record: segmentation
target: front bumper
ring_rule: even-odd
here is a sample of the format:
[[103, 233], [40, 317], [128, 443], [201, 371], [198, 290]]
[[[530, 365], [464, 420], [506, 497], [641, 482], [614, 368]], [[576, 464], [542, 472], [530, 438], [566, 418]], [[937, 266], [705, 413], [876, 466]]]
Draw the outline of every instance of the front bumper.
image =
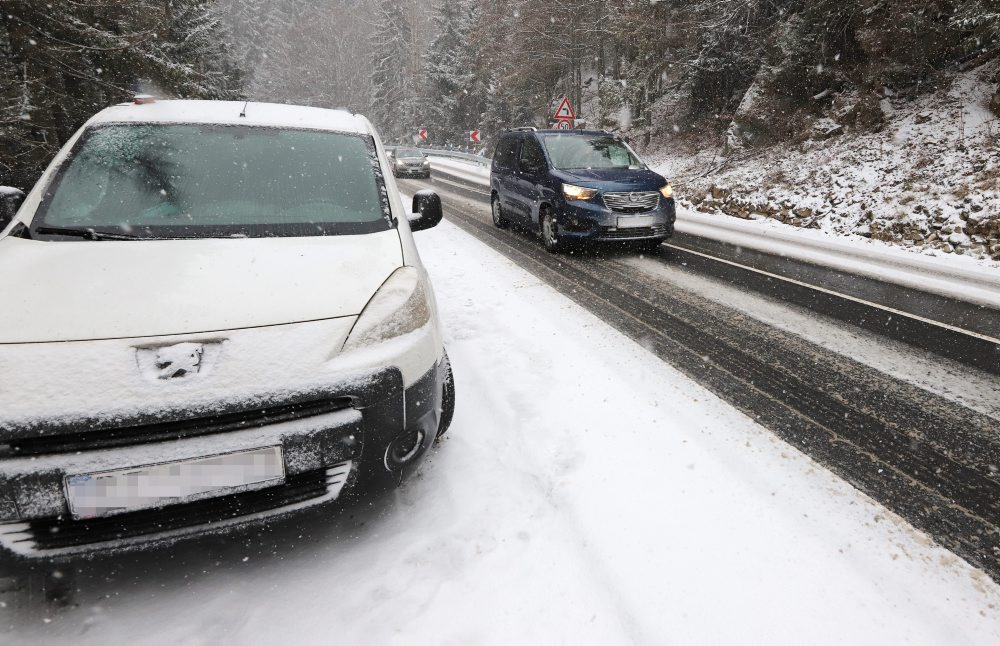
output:
[[663, 240], [673, 235], [676, 216], [676, 208], [674, 199], [660, 199], [657, 207], [649, 211], [638, 213], [625, 213], [613, 211], [606, 206], [599, 196], [594, 200], [583, 202], [564, 202], [556, 212], [560, 238], [579, 241], [600, 242], [641, 241], [658, 239]]
[[430, 177], [431, 171], [429, 167], [418, 166], [412, 167], [406, 167], [394, 166], [394, 175], [397, 177], [411, 176], [412, 177]]
[[[115, 549], [129, 549], [170, 542], [205, 533], [232, 530], [342, 498], [390, 488], [403, 480], [419, 464], [436, 437], [440, 417], [444, 367], [439, 363], [407, 389], [401, 372], [394, 367], [356, 375], [319, 392], [299, 393], [290, 399], [302, 403], [303, 416], [287, 416], [272, 424], [264, 416], [257, 426], [219, 433], [206, 421], [199, 436], [197, 425], [187, 424], [189, 436], [172, 441], [159, 441], [71, 452], [59, 448], [57, 436], [49, 454], [37, 445], [29, 449], [36, 454], [0, 457], [0, 546], [25, 557], [52, 557]], [[63, 482], [68, 475], [114, 470], [271, 446], [282, 446], [286, 478], [284, 483], [261, 489], [236, 490], [217, 497], [85, 520], [71, 517]], [[402, 440], [414, 447], [404, 464], [390, 457], [389, 448]], [[256, 402], [254, 411], [278, 406], [278, 402]], [[107, 429], [110, 438], [116, 429]]]

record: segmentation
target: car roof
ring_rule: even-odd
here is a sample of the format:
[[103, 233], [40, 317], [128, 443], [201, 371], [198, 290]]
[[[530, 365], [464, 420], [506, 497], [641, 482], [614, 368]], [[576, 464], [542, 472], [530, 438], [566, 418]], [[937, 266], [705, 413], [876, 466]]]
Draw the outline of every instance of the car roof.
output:
[[617, 136], [612, 133], [603, 130], [561, 129], [538, 129], [534, 130], [512, 129], [503, 133], [502, 137], [514, 136], [548, 134], [572, 135], [589, 136]]
[[533, 132], [536, 134], [550, 134], [573, 135], [580, 135], [593, 136], [598, 135], [609, 136], [614, 136], [613, 134], [606, 131], [600, 130], [558, 129], [540, 129]]
[[90, 124], [131, 122], [140, 123], [187, 123], [261, 126], [325, 130], [361, 134], [372, 134], [371, 127], [367, 119], [350, 111], [291, 105], [236, 101], [157, 100], [149, 103], [139, 104], [128, 103], [112, 106], [100, 112], [91, 120]]

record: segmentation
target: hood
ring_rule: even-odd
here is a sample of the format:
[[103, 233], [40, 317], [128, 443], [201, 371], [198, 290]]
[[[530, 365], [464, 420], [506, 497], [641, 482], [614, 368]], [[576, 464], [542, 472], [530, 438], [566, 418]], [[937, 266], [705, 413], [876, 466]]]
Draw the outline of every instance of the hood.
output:
[[565, 183], [575, 184], [588, 188], [593, 188], [608, 192], [658, 191], [666, 182], [666, 178], [648, 169], [641, 170], [629, 169], [576, 169], [572, 170], [553, 170], [553, 175]]
[[126, 241], [37, 241], [8, 237], [0, 241], [0, 344], [150, 337], [260, 327], [357, 315], [390, 274], [403, 264], [400, 238], [396, 229], [374, 234], [281, 238]]

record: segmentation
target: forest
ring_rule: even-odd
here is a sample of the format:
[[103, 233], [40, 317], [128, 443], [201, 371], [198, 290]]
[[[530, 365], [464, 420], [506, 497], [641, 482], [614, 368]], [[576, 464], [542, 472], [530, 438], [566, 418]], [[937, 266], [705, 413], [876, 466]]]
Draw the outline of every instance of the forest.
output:
[[878, 106], [885, 93], [917, 95], [932, 91], [942, 75], [997, 55], [1000, 41], [1000, 0], [118, 0], [0, 0], [0, 184], [29, 188], [59, 147], [95, 111], [145, 90], [163, 97], [261, 100], [347, 108], [369, 115], [387, 141], [410, 141], [418, 128], [427, 128], [434, 144], [462, 144], [474, 128], [488, 137], [512, 125], [548, 125], [553, 101], [568, 95], [577, 107], [579, 125], [624, 131], [641, 146], [689, 132], [725, 140], [728, 150], [765, 146], [795, 138], [825, 115], [835, 114], [839, 127], [876, 130], [884, 116]]

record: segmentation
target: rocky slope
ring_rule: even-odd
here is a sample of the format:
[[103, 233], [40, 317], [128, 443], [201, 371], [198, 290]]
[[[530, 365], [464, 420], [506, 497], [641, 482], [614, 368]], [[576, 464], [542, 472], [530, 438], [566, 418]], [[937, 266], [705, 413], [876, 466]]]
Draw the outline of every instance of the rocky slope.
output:
[[[794, 226], [881, 240], [933, 254], [950, 253], [1000, 261], [1000, 60], [995, 59], [973, 69], [945, 76], [936, 92], [903, 98], [884, 88], [876, 101], [847, 92], [817, 99], [827, 101], [827, 107], [803, 125], [791, 141], [762, 148], [737, 147], [717, 137], [674, 137], [646, 153], [656, 167], [675, 180], [681, 199], [701, 211], [743, 218], [770, 218]], [[754, 105], [744, 105], [740, 110], [753, 111]]]

